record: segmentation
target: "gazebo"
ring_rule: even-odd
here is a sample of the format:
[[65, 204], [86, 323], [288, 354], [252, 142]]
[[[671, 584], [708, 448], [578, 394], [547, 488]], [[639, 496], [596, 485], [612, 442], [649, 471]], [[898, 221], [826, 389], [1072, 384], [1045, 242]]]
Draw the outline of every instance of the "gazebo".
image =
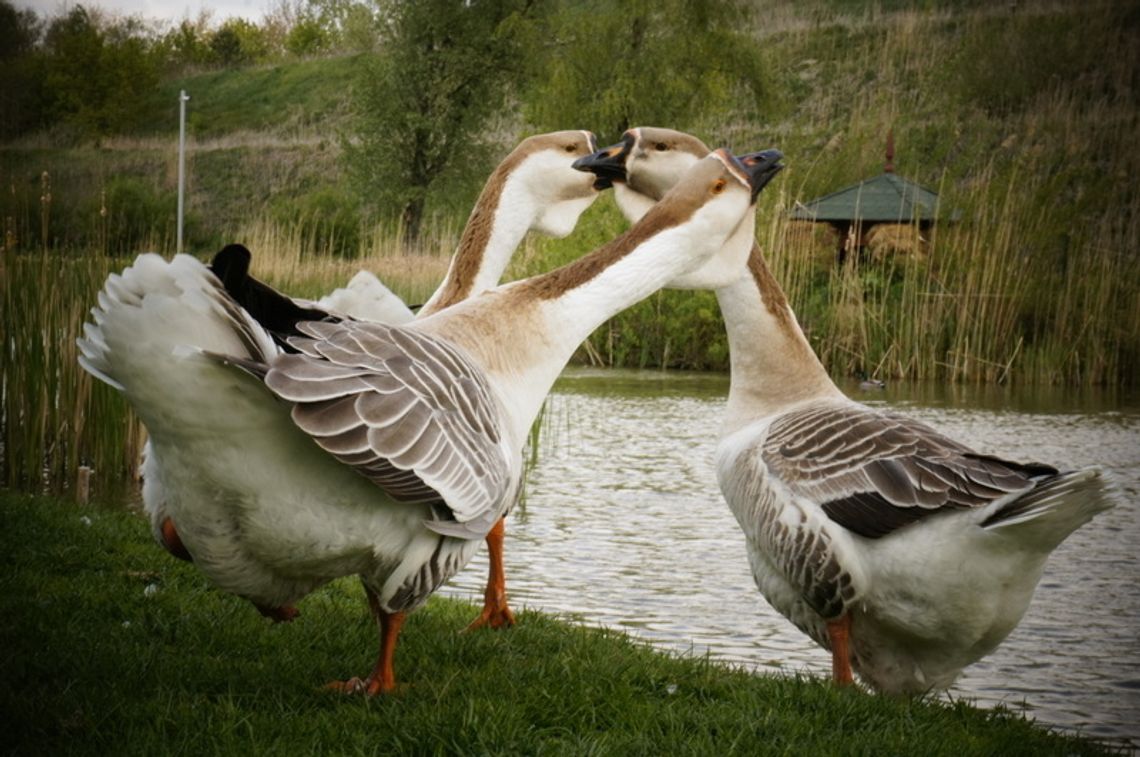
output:
[[887, 137], [886, 161], [883, 174], [857, 183], [805, 203], [797, 203], [789, 216], [794, 220], [828, 223], [839, 233], [838, 263], [843, 264], [851, 248], [858, 252], [864, 247], [867, 233], [877, 224], [908, 224], [917, 223], [923, 233], [936, 222], [938, 210], [938, 194], [894, 173], [893, 163], [894, 151], [892, 132]]

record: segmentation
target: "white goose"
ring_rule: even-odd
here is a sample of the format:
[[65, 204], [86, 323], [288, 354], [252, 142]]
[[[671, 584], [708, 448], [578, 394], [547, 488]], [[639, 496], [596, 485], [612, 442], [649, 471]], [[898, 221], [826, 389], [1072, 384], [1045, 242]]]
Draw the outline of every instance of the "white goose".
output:
[[[716, 461], [721, 490], [745, 533], [753, 575], [763, 595], [780, 612], [833, 655], [833, 678], [840, 683], [853, 682], [852, 668], [876, 690], [910, 695], [949, 686], [966, 666], [992, 651], [1017, 625], [1028, 606], [1049, 554], [1073, 531], [1112, 505], [1113, 489], [1096, 469], [1061, 473], [1047, 465], [1010, 462], [976, 452], [921, 423], [851, 401], [833, 384], [804, 336], [783, 294], [755, 244], [746, 265], [739, 268], [733, 281], [715, 290], [727, 327], [731, 360], [731, 386]], [[614, 181], [619, 205], [632, 220], [641, 216], [706, 149], [696, 137], [666, 129], [644, 128], [627, 131], [622, 142], [578, 163]]]
[[86, 370], [123, 391], [150, 432], [155, 455], [162, 458], [167, 510], [195, 564], [218, 587], [268, 607], [284, 607], [340, 575], [359, 574], [380, 629], [380, 653], [369, 677], [331, 684], [342, 691], [387, 692], [395, 686], [393, 656], [402, 619], [463, 565], [511, 503], [521, 479], [523, 441], [548, 390], [579, 343], [607, 318], [717, 255], [744, 259], [753, 233], [753, 193], [771, 177], [771, 167], [744, 166], [722, 150], [695, 164], [679, 185], [631, 230], [593, 253], [545, 275], [509, 284], [402, 327], [356, 322], [299, 322], [288, 352], [226, 293], [224, 286], [201, 262], [183, 254], [168, 262], [153, 254], [140, 256], [123, 274], [110, 276], [79, 345]]
[[337, 288], [317, 301], [314, 306], [322, 310], [342, 313], [355, 319], [400, 326], [415, 319], [416, 313], [398, 296], [369, 271], [362, 269], [353, 276], [345, 287]]
[[[470, 215], [443, 282], [416, 315], [369, 271], [359, 271], [345, 288], [335, 290], [315, 303], [293, 298], [297, 309], [282, 321], [279, 314], [261, 314], [258, 303], [282, 305], [280, 295], [248, 277], [249, 253], [240, 246], [229, 246], [215, 257], [212, 269], [221, 277], [231, 295], [270, 331], [289, 330], [298, 317], [321, 319], [327, 311], [363, 320], [398, 326], [425, 317], [497, 285], [516, 248], [530, 230], [554, 237], [564, 237], [574, 229], [579, 218], [598, 196], [601, 188], [591, 176], [571, 168], [573, 161], [596, 150], [595, 136], [589, 131], [567, 130], [532, 136], [521, 141], [489, 176]], [[144, 501], [156, 538], [169, 552], [182, 559], [191, 559], [180, 539], [175, 523], [167, 516], [161, 461], [148, 442], [144, 450]], [[510, 626], [515, 620], [507, 601], [503, 557], [504, 524], [502, 518], [487, 535], [490, 571], [482, 611], [468, 628]], [[292, 619], [298, 612], [291, 606], [257, 606], [262, 614], [279, 621]]]

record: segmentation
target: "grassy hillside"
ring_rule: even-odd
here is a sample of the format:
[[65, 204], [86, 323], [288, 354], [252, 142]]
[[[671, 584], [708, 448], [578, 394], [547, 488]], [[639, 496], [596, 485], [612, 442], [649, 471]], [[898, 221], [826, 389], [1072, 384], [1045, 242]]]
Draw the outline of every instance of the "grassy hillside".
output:
[[185, 90], [191, 97], [188, 106], [188, 132], [199, 140], [210, 140], [244, 132], [253, 132], [278, 138], [299, 137], [304, 140], [323, 137], [333, 138], [347, 111], [349, 91], [359, 54], [338, 57], [308, 60], [272, 66], [208, 72], [164, 81], [152, 101], [147, 104], [149, 132], [155, 134], [177, 134], [179, 92]]
[[[789, 167], [762, 196], [758, 233], [814, 345], [833, 373], [943, 380], [1134, 384], [1140, 376], [1140, 241], [1140, 154], [1134, 148], [1139, 98], [1133, 62], [1140, 58], [1140, 12], [1133, 3], [880, 3], [869, 9], [862, 3], [761, 4], [754, 22], [755, 45], [770, 85], [763, 102], [741, 101], [737, 119], [682, 125], [713, 143], [741, 149], [780, 146]], [[58, 150], [47, 137], [0, 148], [0, 213], [14, 251], [43, 246], [126, 255], [144, 247], [173, 248], [178, 90], [191, 92], [188, 219], [189, 248], [205, 253], [232, 239], [294, 240], [305, 252], [362, 257], [399, 251], [398, 230], [378, 228], [366, 200], [347, 186], [338, 144], [354, 56], [207, 74], [166, 82], [147, 107], [153, 128], [90, 145]], [[834, 266], [836, 241], [827, 228], [789, 224], [786, 213], [794, 205], [882, 171], [886, 134], [894, 130], [897, 173], [940, 192], [943, 206], [961, 219], [924, 237], [908, 226], [883, 231], [857, 266]], [[724, 369], [727, 350], [713, 297], [665, 293], [620, 316], [596, 334], [580, 358], [609, 364]], [[607, 200], [590, 211], [570, 240], [532, 242], [511, 271], [516, 275], [541, 270], [580, 254], [625, 227]], [[461, 225], [477, 186], [449, 186], [450, 206], [429, 207], [431, 250], [450, 250]], [[497, 128], [506, 150], [516, 137], [535, 128], [509, 115]], [[302, 251], [257, 249], [259, 255], [295, 257]], [[50, 202], [43, 202], [45, 170], [50, 183]]]

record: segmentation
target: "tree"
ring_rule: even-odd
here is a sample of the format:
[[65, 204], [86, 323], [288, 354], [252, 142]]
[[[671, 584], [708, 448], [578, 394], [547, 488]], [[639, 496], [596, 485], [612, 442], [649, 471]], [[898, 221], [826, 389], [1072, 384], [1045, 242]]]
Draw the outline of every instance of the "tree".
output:
[[181, 72], [191, 67], [203, 65], [209, 62], [213, 54], [209, 42], [210, 13], [202, 11], [196, 19], [184, 18], [161, 38], [159, 45], [161, 53], [170, 70]]
[[379, 22], [376, 4], [368, 0], [308, 0], [304, 12], [316, 18], [331, 38], [330, 46], [338, 50], [361, 51], [371, 50], [375, 47], [379, 30]]
[[225, 67], [237, 67], [263, 58], [267, 55], [268, 47], [264, 32], [256, 24], [241, 18], [231, 18], [211, 34], [209, 45], [215, 61]]
[[699, 120], [713, 118], [718, 111], [739, 112], [741, 94], [758, 101], [764, 89], [758, 44], [754, 36], [745, 33], [749, 5], [737, 0], [562, 0], [534, 31], [529, 59], [534, 63], [527, 98], [526, 117], [541, 130], [579, 126], [595, 130], [602, 138], [613, 139], [632, 126], [652, 124], [682, 129], [694, 128]]
[[105, 25], [82, 5], [78, 5], [66, 14], [51, 21], [45, 36], [45, 88], [52, 117], [76, 127], [82, 132], [100, 135], [121, 131], [136, 124], [140, 111], [137, 102], [151, 93], [158, 81], [157, 65], [140, 21], [128, 19]]
[[381, 52], [365, 57], [352, 97], [354, 117], [351, 133], [343, 148], [350, 172], [369, 200], [399, 216], [409, 240], [417, 240], [428, 197], [436, 186], [454, 187], [456, 169], [483, 167], [479, 161], [482, 133], [490, 118], [499, 112], [520, 68], [521, 49], [517, 43], [518, 22], [533, 6], [525, 0], [389, 0], [380, 4], [380, 16], [385, 25]]
[[33, 10], [18, 10], [7, 0], [0, 0], [0, 62], [9, 62], [19, 57], [30, 54], [40, 34], [40, 21]]
[[0, 0], [0, 136], [7, 137], [17, 135], [38, 125], [43, 121], [42, 56], [36, 55], [35, 46], [41, 34], [41, 24], [36, 14], [29, 10], [18, 10], [6, 0]]
[[306, 13], [300, 16], [289, 31], [285, 40], [285, 47], [289, 52], [298, 57], [304, 57], [314, 55], [324, 51], [329, 48], [331, 40], [329, 31], [322, 21], [315, 15]]

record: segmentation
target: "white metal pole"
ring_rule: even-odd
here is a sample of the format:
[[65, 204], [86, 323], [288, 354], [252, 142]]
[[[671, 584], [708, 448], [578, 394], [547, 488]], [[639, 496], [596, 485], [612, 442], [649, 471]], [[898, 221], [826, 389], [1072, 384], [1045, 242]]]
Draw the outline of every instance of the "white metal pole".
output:
[[181, 90], [179, 99], [180, 103], [180, 123], [179, 146], [178, 181], [177, 228], [177, 239], [176, 252], [181, 253], [183, 249], [183, 227], [185, 180], [185, 128], [186, 102], [190, 99], [185, 90]]

